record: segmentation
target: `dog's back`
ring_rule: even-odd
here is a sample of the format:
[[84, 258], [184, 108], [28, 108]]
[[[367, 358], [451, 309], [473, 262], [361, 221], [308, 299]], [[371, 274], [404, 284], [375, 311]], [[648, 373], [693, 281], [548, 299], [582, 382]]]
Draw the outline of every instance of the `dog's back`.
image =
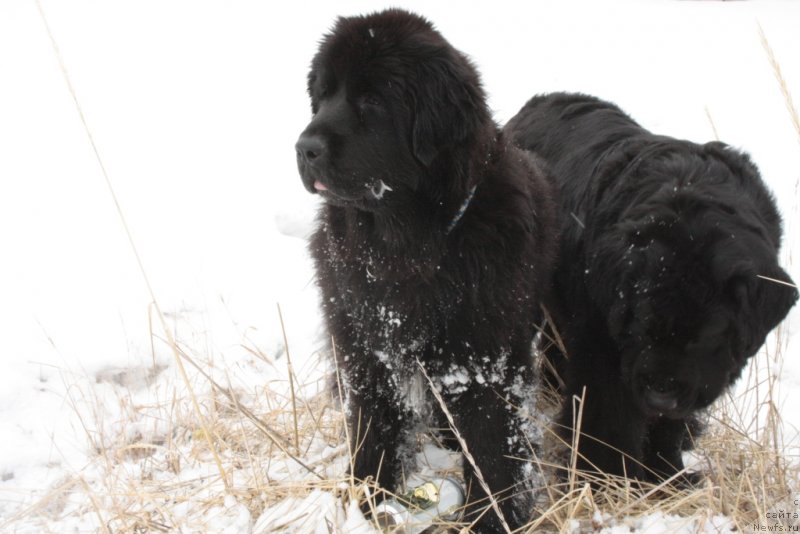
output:
[[589, 173], [596, 162], [596, 154], [601, 153], [622, 140], [644, 135], [648, 133], [617, 106], [588, 95], [563, 93], [534, 96], [505, 126], [504, 131], [520, 147], [536, 153], [549, 163], [557, 182], [562, 182], [566, 179], [573, 181]]

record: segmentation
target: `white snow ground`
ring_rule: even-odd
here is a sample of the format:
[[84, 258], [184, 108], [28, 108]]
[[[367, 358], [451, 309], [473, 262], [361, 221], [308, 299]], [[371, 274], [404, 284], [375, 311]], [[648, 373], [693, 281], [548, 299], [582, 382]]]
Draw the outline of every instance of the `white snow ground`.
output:
[[[280, 303], [297, 375], [309, 383], [325, 371], [314, 353], [321, 333], [314, 285], [303, 238], [311, 226], [315, 201], [303, 191], [296, 171], [293, 144], [310, 116], [305, 93], [306, 70], [319, 38], [337, 16], [377, 10], [384, 2], [361, 1], [274, 5], [257, 1], [42, 1], [43, 7], [155, 293], [176, 337], [239, 388], [250, 391], [266, 386], [286, 389], [284, 367], [254, 363], [250, 349], [276, 356], [284, 347], [276, 303]], [[88, 479], [93, 449], [115, 434], [134, 404], [167, 401], [176, 389], [174, 360], [161, 344], [151, 348], [150, 298], [33, 0], [0, 1], [0, 427], [0, 530], [78, 532], [100, 529], [92, 513], [54, 513], [41, 523], [12, 520], [75, 472]], [[428, 16], [451, 42], [476, 60], [498, 121], [505, 122], [534, 93], [561, 90], [584, 91], [615, 101], [651, 130], [703, 142], [718, 137], [750, 152], [775, 192], [786, 221], [785, 265], [797, 281], [800, 271], [791, 256], [798, 250], [797, 186], [800, 175], [800, 141], [759, 37], [759, 23], [770, 42], [790, 91], [800, 95], [800, 3], [791, 1], [718, 2], [714, 1], [433, 3], [419, 0], [398, 4]], [[349, 514], [327, 494], [314, 494], [300, 504], [287, 501], [257, 518], [232, 501], [207, 517], [207, 531], [242, 532], [295, 508], [323, 510], [308, 531], [326, 531], [322, 517], [334, 518], [341, 532], [370, 531], [351, 509]], [[791, 455], [799, 456], [798, 439], [800, 388], [796, 311], [789, 317], [780, 391]], [[720, 517], [701, 526], [655, 515], [628, 525], [609, 525], [607, 532], [716, 532]], [[141, 434], [165, 432], [156, 425], [123, 430]], [[98, 417], [107, 427], [91, 426]]]

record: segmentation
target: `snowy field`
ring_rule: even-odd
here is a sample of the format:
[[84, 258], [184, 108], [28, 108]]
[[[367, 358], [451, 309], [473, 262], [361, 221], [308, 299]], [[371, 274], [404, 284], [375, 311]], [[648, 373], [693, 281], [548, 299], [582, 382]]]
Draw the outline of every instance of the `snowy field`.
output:
[[[325, 480], [343, 476], [346, 463], [340, 425], [326, 408], [314, 411], [329, 365], [317, 352], [323, 338], [315, 288], [304, 239], [311, 227], [316, 202], [303, 190], [295, 167], [294, 142], [310, 117], [304, 79], [318, 40], [337, 17], [399, 4], [363, 1], [280, 4], [258, 1], [42, 1], [42, 6], [119, 205], [118, 210], [73, 101], [35, 0], [0, 1], [0, 409], [0, 532], [372, 532], [371, 528], [342, 496], [307, 481], [311, 470]], [[717, 138], [751, 153], [774, 192], [785, 219], [784, 267], [800, 281], [798, 213], [800, 170], [800, 126], [794, 124], [758, 30], [760, 25], [781, 68], [785, 86], [800, 101], [800, 1], [680, 1], [654, 0], [634, 2], [400, 2], [433, 20], [445, 37], [478, 64], [497, 122], [504, 123], [535, 93], [562, 90], [587, 92], [614, 101], [652, 131], [701, 142]], [[777, 377], [774, 401], [784, 420], [785, 455], [797, 463], [800, 456], [800, 346], [798, 310], [794, 310], [762, 359], [781, 353], [782, 366], [768, 370]], [[720, 514], [701, 521], [658, 512], [637, 517], [598, 517], [594, 530], [610, 533], [727, 532], [732, 524]], [[243, 421], [239, 402], [250, 407], [256, 419], [287, 430], [289, 449], [303, 456], [306, 469], [275, 451], [276, 462], [255, 465], [247, 459], [270, 457], [268, 452], [251, 450], [252, 443], [282, 443], [258, 437], [251, 420]], [[268, 414], [290, 402], [314, 421], [315, 434], [304, 448], [291, 434], [298, 421]], [[119, 216], [125, 218], [145, 272], [143, 277]], [[185, 378], [168, 340], [185, 353]], [[800, 514], [800, 504], [789, 499], [784, 512]], [[141, 521], [143, 510], [160, 520]], [[164, 314], [166, 333], [152, 298]], [[293, 370], [290, 375], [284, 332]]]

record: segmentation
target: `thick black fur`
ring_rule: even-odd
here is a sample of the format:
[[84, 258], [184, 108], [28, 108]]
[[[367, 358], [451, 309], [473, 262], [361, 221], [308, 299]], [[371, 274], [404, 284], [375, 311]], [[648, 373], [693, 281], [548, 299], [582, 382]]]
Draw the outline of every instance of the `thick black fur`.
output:
[[581, 469], [651, 480], [661, 480], [683, 469], [681, 451], [696, 412], [710, 405], [739, 376], [748, 359], [756, 353], [770, 331], [784, 318], [798, 297], [795, 288], [759, 277], [793, 283], [777, 263], [782, 224], [773, 200], [748, 156], [716, 141], [702, 145], [649, 133], [611, 103], [575, 93], [533, 97], [505, 127], [505, 134], [546, 161], [559, 186], [561, 223], [560, 258], [554, 276], [554, 290], [547, 302], [566, 346], [568, 360], [561, 362], [566, 386], [560, 422], [571, 440], [576, 406], [572, 399], [586, 389], [579, 446]]
[[[508, 144], [489, 114], [476, 68], [424, 19], [400, 10], [390, 10], [361, 17], [340, 18], [322, 41], [312, 64], [308, 85], [314, 116], [297, 143], [298, 167], [306, 189], [323, 197], [317, 228], [310, 241], [325, 315], [345, 387], [349, 427], [355, 454], [354, 475], [360, 479], [375, 478], [382, 487], [395, 491], [402, 482], [404, 462], [420, 422], [448, 428], [418, 366], [418, 359], [445, 400], [457, 427], [511, 527], [522, 525], [530, 515], [530, 499], [510, 499], [509, 495], [522, 490], [531, 446], [526, 442], [524, 417], [519, 413], [535, 380], [530, 347], [540, 315], [540, 288], [548, 283], [554, 247], [554, 206], [549, 185], [529, 154]], [[473, 519], [488, 504], [470, 462], [463, 461]], [[476, 524], [477, 532], [500, 532], [498, 516], [491, 510]], [[462, 217], [452, 225], [474, 186], [474, 195]]]

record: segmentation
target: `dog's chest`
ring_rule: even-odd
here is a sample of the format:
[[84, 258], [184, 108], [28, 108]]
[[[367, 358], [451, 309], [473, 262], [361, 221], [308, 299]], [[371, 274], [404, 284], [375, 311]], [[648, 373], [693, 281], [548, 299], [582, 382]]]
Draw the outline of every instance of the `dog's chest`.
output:
[[407, 410], [419, 416], [428, 417], [430, 410], [429, 384], [420, 367], [429, 363], [435, 344], [434, 335], [430, 324], [422, 323], [416, 318], [391, 307], [386, 303], [365, 301], [356, 315], [360, 316], [359, 324], [369, 326], [360, 333], [365, 345], [371, 349], [366, 356], [375, 358], [373, 364], [384, 368], [388, 377], [395, 400]]
[[419, 353], [425, 343], [430, 343], [441, 329], [442, 322], [446, 319], [438, 310], [445, 308], [437, 304], [437, 296], [432, 292], [411, 283], [390, 283], [373, 277], [370, 273], [368, 266], [360, 265], [361, 269], [355, 268], [347, 270], [345, 283], [339, 286], [346, 289], [340, 293], [341, 303], [356, 334], [367, 347], [392, 354], [393, 359], [400, 358], [405, 359], [419, 357]]

